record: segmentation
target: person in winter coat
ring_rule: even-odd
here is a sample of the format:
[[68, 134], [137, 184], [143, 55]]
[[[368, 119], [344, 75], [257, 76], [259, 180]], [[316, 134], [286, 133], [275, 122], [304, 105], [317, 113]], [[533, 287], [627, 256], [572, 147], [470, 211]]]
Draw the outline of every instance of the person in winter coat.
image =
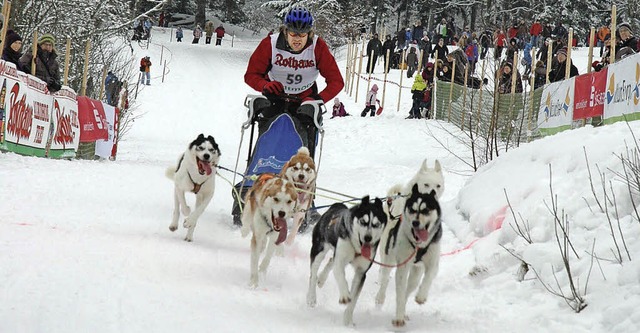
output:
[[145, 84], [145, 78], [146, 80], [146, 85], [150, 85], [150, 68], [152, 64], [149, 56], [146, 56], [141, 59], [140, 66], [141, 77], [140, 84]]
[[497, 60], [501, 59], [502, 55], [502, 52], [506, 44], [507, 44], [506, 40], [506, 36], [502, 30], [498, 29], [499, 30], [496, 30], [494, 42], [495, 47], [494, 54], [494, 59]]
[[346, 111], [343, 103], [338, 100], [337, 96], [334, 100], [333, 110], [331, 119], [335, 118], [336, 117], [340, 117], [349, 116], [349, 115]]
[[515, 93], [522, 93], [523, 89], [522, 80], [520, 74], [517, 70], [514, 71], [512, 63], [508, 62], [504, 62], [500, 69], [498, 92], [501, 94], [510, 94], [512, 90], [512, 85], [513, 75], [516, 74], [515, 89]]
[[427, 86], [423, 79], [421, 75], [416, 75], [411, 90], [413, 103], [409, 115], [406, 119], [420, 119], [421, 115], [420, 110], [422, 106], [425, 93]]
[[382, 45], [382, 52], [381, 56], [383, 57], [384, 61], [384, 69], [388, 74], [388, 69], [391, 68], [388, 63], [387, 54], [389, 55], [389, 60], [391, 60], [394, 55], [394, 50], [395, 44], [391, 39], [391, 37], [392, 36], [388, 35], [385, 37], [385, 41]]
[[225, 34], [225, 30], [223, 26], [221, 25], [220, 25], [215, 29], [216, 35], [216, 46], [220, 46], [223, 38]]
[[523, 52], [523, 56], [521, 61], [522, 63], [525, 67], [526, 68], [525, 73], [525, 77], [529, 76], [531, 72], [532, 61], [532, 57], [531, 53], [533, 46], [531, 43], [526, 43]]
[[[260, 111], [260, 117], [258, 121], [260, 135], [266, 130], [273, 119], [278, 115], [286, 112], [299, 119], [304, 143], [315, 142], [315, 132], [310, 130], [315, 127], [309, 118], [296, 112], [303, 102], [315, 100], [321, 100], [325, 103], [332, 100], [344, 87], [343, 78], [336, 62], [325, 41], [314, 34], [313, 26], [314, 20], [312, 14], [304, 7], [294, 7], [285, 15], [284, 24], [280, 29], [262, 40], [250, 57], [244, 77], [245, 83], [268, 98], [272, 105]], [[316, 80], [319, 75], [325, 78], [326, 87], [320, 92]], [[309, 145], [309, 149], [312, 153], [316, 145]]]
[[419, 48], [422, 52], [422, 58], [421, 62], [423, 69], [428, 60], [430, 53], [431, 55], [432, 49], [432, 45], [427, 33], [424, 33], [423, 37], [418, 42], [418, 46]]
[[444, 43], [445, 43], [444, 38], [440, 38], [437, 43], [433, 49], [430, 56], [436, 60], [446, 61], [447, 57], [447, 55], [449, 52], [447, 46], [446, 47]]
[[602, 25], [599, 29], [597, 33], [597, 44], [600, 48], [600, 57], [602, 57], [603, 53], [605, 38], [606, 36], [610, 36], [610, 30], [607, 25]]
[[183, 32], [182, 27], [178, 27], [176, 31], [176, 38], [177, 42], [182, 42], [183, 34]]
[[22, 37], [12, 30], [8, 30], [6, 36], [4, 49], [2, 55], [2, 59], [6, 61], [14, 64], [19, 71], [23, 71], [22, 66], [20, 63], [20, 59], [22, 55], [21, 49], [22, 47]]
[[365, 102], [365, 107], [361, 113], [361, 117], [365, 117], [369, 111], [371, 117], [374, 117], [376, 113], [376, 102], [381, 102], [376, 98], [377, 94], [378, 88], [377, 84], [373, 84], [370, 91], [367, 94]]
[[435, 66], [433, 62], [428, 62], [425, 67], [422, 73], [422, 76], [427, 88], [425, 92], [422, 107], [426, 109], [425, 118], [430, 119], [431, 100], [431, 96], [434, 80], [435, 74], [436, 76], [435, 70]]
[[537, 50], [536, 57], [537, 59], [546, 63], [548, 55], [549, 49], [549, 45], [551, 42], [551, 40], [550, 39], [546, 39], [543, 44], [538, 51]]
[[107, 104], [115, 106], [117, 103], [117, 99], [119, 92], [121, 83], [116, 75], [111, 71], [109, 71], [105, 79], [105, 90], [106, 100]]
[[[454, 75], [454, 82], [461, 85], [465, 85], [465, 71], [468, 64], [467, 57], [461, 49], [456, 49], [447, 55], [447, 61], [451, 69], [455, 70]], [[455, 69], [452, 67], [455, 62]]]
[[567, 48], [563, 46], [558, 52], [556, 56], [556, 61], [553, 65], [553, 67], [549, 73], [549, 78], [550, 82], [556, 82], [561, 81], [565, 79], [566, 71], [566, 66], [569, 65], [570, 67], [570, 77], [573, 77], [579, 75], [577, 67], [572, 63], [571, 59], [567, 59]]
[[555, 35], [557, 39], [566, 41], [568, 34], [568, 33], [567, 29], [563, 26], [562, 22], [557, 22], [555, 27], [552, 32], [552, 35]]
[[638, 40], [633, 34], [630, 27], [629, 23], [622, 23], [618, 25], [617, 30], [620, 36], [620, 40], [616, 48], [616, 60], [622, 59], [618, 57], [617, 54], [623, 54], [622, 50], [625, 48], [629, 48], [634, 52], [627, 52], [630, 53], [638, 53]]
[[[478, 51], [478, 47], [476, 39], [472, 37], [473, 38], [467, 46], [465, 50], [466, 57], [469, 64], [469, 71], [468, 75], [470, 76], [474, 74], [475, 72], [476, 67], [476, 63], [478, 62], [479, 55]], [[472, 35], [473, 36], [476, 34]]]
[[530, 42], [532, 45], [538, 47], [538, 41], [543, 29], [541, 23], [536, 19], [534, 23], [532, 25], [529, 31], [531, 39]]
[[196, 27], [193, 31], [193, 34], [194, 38], [192, 42], [192, 44], [198, 44], [199, 42], [199, 40], [202, 36], [202, 29], [198, 23]]
[[213, 22], [209, 21], [208, 20], [205, 24], [205, 29], [204, 27], [205, 35], [205, 44], [209, 44], [211, 43], [211, 39], [213, 35], [214, 30], [214, 26]]
[[383, 48], [382, 44], [378, 37], [378, 34], [374, 34], [370, 41], [368, 42], [367, 47], [367, 55], [369, 59], [367, 64], [366, 73], [374, 73], [375, 67], [378, 57], [381, 53]]
[[506, 61], [509, 62], [513, 63], [514, 61], [515, 55], [518, 51], [518, 47], [517, 44], [518, 42], [516, 38], [511, 38], [507, 49], [506, 56]]
[[403, 28], [396, 33], [396, 38], [397, 44], [396, 49], [401, 49], [405, 48], [406, 37], [405, 36], [405, 31]]
[[421, 20], [417, 20], [412, 32], [412, 36], [411, 39], [414, 40], [421, 40], [424, 34], [424, 27], [421, 22]]
[[442, 38], [442, 39], [446, 40], [448, 38], [447, 23], [445, 18], [442, 18], [440, 23], [436, 26], [435, 31], [436, 36], [434, 37], [436, 41]]
[[546, 68], [545, 64], [542, 60], [538, 60], [535, 67], [533, 75], [534, 75], [534, 89], [537, 89], [544, 86], [546, 83]]
[[490, 47], [491, 47], [493, 38], [492, 37], [492, 33], [490, 30], [486, 30], [481, 34], [480, 39], [480, 43], [479, 43], [481, 48], [480, 55], [480, 60], [484, 60], [487, 54]]
[[409, 45], [409, 43], [413, 40], [412, 37], [412, 33], [410, 28], [407, 28], [405, 32], [405, 43], [404, 48], [406, 49]]
[[409, 47], [409, 52], [406, 56], [407, 70], [406, 74], [407, 78], [411, 78], [416, 70], [417, 70], [418, 62], [418, 56], [416, 53], [416, 48], [411, 47], [410, 49]]
[[48, 90], [52, 93], [54, 93], [61, 89], [62, 85], [61, 85], [59, 69], [59, 64], [57, 60], [57, 54], [55, 50], [55, 38], [50, 34], [44, 34], [38, 38], [37, 52], [35, 56], [29, 49], [19, 60], [21, 66], [26, 73], [31, 73], [32, 68], [31, 66], [33, 57], [35, 57], [35, 76], [39, 78], [47, 84]]

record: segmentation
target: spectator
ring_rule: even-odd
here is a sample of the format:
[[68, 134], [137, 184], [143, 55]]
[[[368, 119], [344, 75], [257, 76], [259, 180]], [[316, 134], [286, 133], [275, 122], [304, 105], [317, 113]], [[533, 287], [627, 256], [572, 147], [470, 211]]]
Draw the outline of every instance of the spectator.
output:
[[536, 54], [536, 58], [546, 63], [548, 55], [549, 49], [549, 45], [551, 41], [550, 39], [546, 39], [543, 44], [537, 52]]
[[552, 69], [549, 73], [550, 82], [556, 82], [561, 81], [565, 79], [566, 69], [567, 63], [570, 67], [570, 76], [568, 77], [573, 77], [579, 75], [577, 67], [572, 63], [571, 59], [567, 59], [567, 48], [563, 46], [558, 52], [556, 56], [557, 62], [555, 62]]
[[367, 56], [369, 56], [369, 59], [366, 70], [366, 73], [373, 73], [375, 69], [375, 66], [377, 62], [377, 59], [380, 54], [382, 50], [382, 44], [378, 37], [378, 34], [374, 34], [372, 38], [367, 45]]
[[424, 97], [425, 92], [427, 88], [427, 86], [423, 79], [421, 75], [416, 75], [411, 89], [413, 102], [411, 110], [409, 116], [405, 119], [420, 119], [421, 117], [420, 109], [421, 109]]
[[176, 31], [176, 38], [177, 42], [182, 42], [183, 34], [183, 32], [182, 27], [178, 27]]
[[216, 35], [216, 44], [214, 45], [218, 46], [221, 45], [222, 40], [225, 34], [225, 30], [223, 26], [224, 25], [220, 25], [215, 29]]
[[118, 98], [122, 82], [120, 82], [117, 76], [111, 71], [109, 71], [105, 79], [105, 90], [106, 100], [107, 104], [114, 106], [118, 105]]
[[146, 80], [146, 85], [150, 85], [150, 68], [152, 64], [149, 56], [148, 56], [141, 58], [140, 67], [141, 77], [140, 84], [145, 84], [145, 78]]
[[[630, 54], [638, 52], [638, 41], [632, 32], [629, 23], [622, 23], [617, 27], [620, 37], [619, 43], [616, 47], [616, 60], [621, 59], [624, 49], [627, 48], [631, 49], [633, 52], [626, 52]], [[620, 54], [620, 57], [617, 55]]]
[[405, 43], [406, 39], [405, 35], [405, 31], [403, 28], [396, 33], [397, 44], [396, 48], [398, 49], [402, 49], [405, 48]]
[[425, 32], [422, 38], [422, 39], [419, 40], [418, 45], [419, 49], [422, 50], [422, 54], [421, 65], [424, 69], [424, 67], [428, 61], [429, 55], [431, 54], [432, 50], [432, 45], [427, 33]]
[[160, 27], [164, 27], [165, 14], [166, 13], [162, 12], [159, 14], [158, 25]]
[[546, 83], [546, 66], [544, 61], [540, 60], [538, 60], [535, 67], [534, 72], [534, 89], [537, 89], [544, 86]]
[[[463, 51], [460, 49], [456, 49], [447, 55], [447, 60], [452, 69], [455, 70], [454, 75], [454, 82], [461, 85], [465, 85], [465, 71], [467, 67], [468, 63], [467, 58]], [[455, 62], [455, 68], [452, 67]]]
[[484, 60], [490, 47], [492, 43], [492, 33], [490, 30], [486, 30], [481, 34], [480, 39], [480, 43], [481, 49], [480, 56], [480, 60]]
[[605, 38], [605, 37], [610, 36], [610, 30], [607, 25], [602, 25], [599, 29], [597, 33], [597, 44], [600, 48], [600, 57], [602, 57], [603, 53]]
[[533, 47], [532, 43], [526, 43], [524, 48], [523, 55], [521, 62], [525, 67], [526, 68], [524, 76], [527, 77], [530, 75], [531, 71], [532, 61], [532, 57], [531, 52]]
[[512, 63], [508, 62], [504, 62], [500, 70], [499, 82], [498, 91], [501, 94], [508, 94], [512, 92], [512, 87], [513, 75], [516, 75], [515, 80], [515, 93], [522, 93], [523, 89], [522, 82], [520, 74], [516, 69], [514, 72]]
[[436, 74], [439, 81], [440, 80], [446, 82], [451, 82], [452, 76], [451, 78], [451, 73], [449, 64], [445, 62], [440, 62], [442, 63], [441, 70]]
[[418, 41], [418, 40], [422, 39], [422, 38], [424, 34], [424, 28], [421, 22], [421, 20], [417, 20], [412, 33], [412, 38], [410, 39], [414, 40]]
[[24, 71], [20, 63], [20, 59], [22, 55], [21, 49], [22, 47], [22, 37], [12, 30], [8, 30], [6, 36], [5, 44], [4, 49], [2, 55], [2, 59], [6, 61], [14, 64], [19, 71]]
[[418, 56], [416, 53], [416, 49], [412, 47], [410, 49], [409, 47], [409, 52], [406, 56], [407, 70], [406, 74], [407, 78], [411, 78], [416, 70], [417, 70], [418, 60]]
[[376, 113], [376, 102], [380, 103], [379, 102], [379, 101], [376, 97], [378, 89], [378, 86], [374, 83], [367, 95], [365, 103], [365, 107], [361, 113], [361, 117], [365, 117], [368, 111], [369, 113], [370, 111], [370, 117], [374, 117]]
[[205, 40], [205, 44], [210, 44], [211, 40], [214, 30], [214, 26], [213, 22], [209, 21], [208, 20], [205, 24], [205, 28], [204, 29], [206, 38]]
[[349, 115], [346, 111], [343, 103], [338, 100], [337, 96], [334, 100], [333, 110], [331, 119], [335, 118], [336, 117], [340, 117], [349, 116]]
[[447, 48], [444, 43], [445, 43], [444, 38], [439, 38], [439, 39], [436, 45], [433, 49], [430, 56], [436, 60], [439, 60], [446, 61], [447, 54], [449, 53]]
[[[477, 62], [479, 57], [478, 48], [477, 42], [475, 38], [471, 37], [473, 38], [467, 46], [465, 50], [466, 57], [470, 67], [469, 70], [469, 75], [473, 75], [475, 73], [476, 65]], [[471, 35], [475, 37], [475, 34]]]
[[394, 55], [394, 43], [391, 39], [391, 38], [390, 34], [385, 37], [385, 41], [383, 44], [382, 48], [383, 52], [382, 55], [384, 59], [385, 72], [388, 73], [388, 69], [391, 68], [388, 63], [387, 54], [389, 54], [389, 58], [392, 58]]
[[406, 28], [405, 35], [405, 41], [404, 48], [406, 49], [409, 45], [409, 43], [413, 40], [412, 37], [412, 33], [410, 28]]
[[440, 23], [436, 26], [435, 31], [436, 35], [435, 39], [438, 40], [443, 39], [443, 40], [447, 39], [448, 34], [447, 27], [447, 23], [445, 18], [442, 18]]
[[511, 38], [507, 49], [506, 56], [506, 61], [509, 62], [513, 63], [514, 61], [515, 55], [518, 51], [517, 40], [516, 38]]
[[199, 24], [197, 24], [196, 28], [193, 30], [193, 34], [194, 38], [192, 42], [192, 44], [198, 44], [199, 42], [199, 40], [202, 36], [202, 30]]
[[32, 69], [31, 67], [32, 61], [35, 57], [35, 76], [39, 78], [47, 84], [47, 88], [51, 93], [55, 93], [61, 89], [61, 85], [59, 69], [59, 64], [56, 59], [57, 58], [57, 54], [55, 50], [55, 39], [52, 35], [47, 33], [39, 37], [36, 51], [36, 55], [33, 55], [32, 50], [27, 50], [24, 55], [20, 58], [20, 63], [25, 72], [31, 73]]
[[495, 47], [494, 54], [494, 59], [497, 60], [501, 59], [503, 49], [506, 43], [506, 37], [503, 31], [498, 29], [499, 30], [496, 30], [494, 43]]
[[144, 30], [144, 35], [143, 39], [149, 39], [150, 33], [152, 27], [152, 23], [151, 19], [147, 17], [143, 22]]
[[423, 102], [423, 108], [426, 108], [425, 118], [430, 119], [431, 98], [431, 94], [434, 80], [435, 72], [434, 63], [428, 62], [425, 67], [423, 73], [422, 71], [422, 76], [427, 87], [424, 95]]
[[555, 35], [557, 39], [562, 40], [566, 40], [568, 35], [568, 33], [567, 29], [563, 26], [562, 22], [557, 22], [556, 26], [552, 32], [552, 35]]
[[531, 38], [530, 42], [533, 46], [538, 47], [538, 41], [543, 29], [541, 23], [536, 19], [534, 23], [532, 25], [529, 32], [531, 37]]

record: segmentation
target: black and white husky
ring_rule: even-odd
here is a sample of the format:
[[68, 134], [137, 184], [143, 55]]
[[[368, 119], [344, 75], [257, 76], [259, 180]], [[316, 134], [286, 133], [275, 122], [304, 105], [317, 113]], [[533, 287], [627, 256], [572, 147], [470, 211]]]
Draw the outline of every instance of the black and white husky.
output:
[[[343, 319], [345, 325], [352, 325], [354, 309], [366, 277], [367, 272], [371, 266], [376, 254], [379, 241], [387, 221], [386, 215], [383, 209], [381, 200], [377, 198], [371, 202], [369, 196], [365, 196], [359, 204], [350, 209], [342, 203], [334, 204], [322, 216], [319, 221], [313, 229], [312, 240], [309, 286], [307, 296], [307, 304], [313, 308], [316, 304], [316, 286], [322, 287], [335, 264], [334, 274], [339, 288], [340, 295], [339, 304], [347, 304]], [[350, 263], [355, 271], [350, 292], [345, 275], [345, 268]], [[325, 256], [331, 249], [335, 252], [319, 276], [318, 271]]]
[[[190, 143], [187, 149], [180, 157], [176, 166], [167, 168], [166, 172], [166, 176], [174, 181], [174, 208], [172, 221], [169, 227], [171, 231], [177, 230], [179, 217], [181, 212], [185, 218], [183, 226], [188, 229], [185, 241], [191, 242], [193, 239], [193, 233], [198, 219], [202, 214], [210, 202], [214, 194], [216, 169], [221, 153], [218, 145], [212, 136], [205, 137], [202, 133], [195, 140]], [[196, 194], [196, 200], [195, 209], [191, 212], [191, 208], [187, 205], [185, 195], [188, 191]]]
[[[441, 209], [436, 198], [437, 194], [434, 189], [429, 193], [420, 193], [418, 183], [412, 187], [410, 196], [406, 200], [400, 221], [393, 228], [389, 229], [381, 248], [382, 262], [388, 265], [397, 265], [395, 278], [396, 282], [396, 314], [391, 323], [398, 328], [405, 325], [406, 304], [409, 296], [417, 287], [418, 289], [415, 300], [419, 305], [426, 302], [430, 286], [438, 271], [440, 254], [440, 240], [442, 236], [441, 215]], [[380, 288], [376, 297], [376, 304], [384, 303], [389, 278], [390, 268], [382, 266], [380, 273]]]

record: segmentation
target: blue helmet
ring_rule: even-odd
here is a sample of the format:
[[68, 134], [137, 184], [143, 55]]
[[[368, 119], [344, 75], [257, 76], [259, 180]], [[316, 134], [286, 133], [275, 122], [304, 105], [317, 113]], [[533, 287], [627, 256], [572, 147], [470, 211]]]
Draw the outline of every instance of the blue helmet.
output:
[[313, 18], [310, 12], [306, 8], [302, 7], [293, 7], [289, 11], [285, 17], [284, 23], [288, 31], [292, 31], [298, 33], [308, 33], [312, 29], [313, 25]]

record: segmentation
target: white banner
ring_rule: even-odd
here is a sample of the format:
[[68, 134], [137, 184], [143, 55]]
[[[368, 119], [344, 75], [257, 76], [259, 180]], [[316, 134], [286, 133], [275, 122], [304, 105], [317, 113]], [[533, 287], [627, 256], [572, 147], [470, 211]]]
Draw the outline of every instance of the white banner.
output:
[[636, 54], [620, 61], [608, 66], [607, 86], [604, 110], [605, 123], [610, 123], [626, 119], [631, 120], [640, 119], [640, 54]]
[[107, 140], [97, 140], [95, 144], [95, 155], [107, 159], [111, 157], [112, 149], [115, 142], [115, 130], [114, 132], [116, 117], [115, 107], [112, 106], [105, 103], [102, 103], [105, 114], [108, 124], [108, 134], [109, 136]]
[[79, 145], [80, 135], [80, 131], [78, 119], [78, 105], [76, 92], [67, 87], [62, 87], [62, 89], [55, 94], [52, 113], [54, 128], [50, 131], [49, 142], [47, 146], [47, 156], [58, 158], [75, 157], [75, 153]]
[[538, 116], [538, 127], [542, 135], [550, 135], [571, 128], [573, 114], [575, 78], [556, 82], [545, 86], [542, 94]]

